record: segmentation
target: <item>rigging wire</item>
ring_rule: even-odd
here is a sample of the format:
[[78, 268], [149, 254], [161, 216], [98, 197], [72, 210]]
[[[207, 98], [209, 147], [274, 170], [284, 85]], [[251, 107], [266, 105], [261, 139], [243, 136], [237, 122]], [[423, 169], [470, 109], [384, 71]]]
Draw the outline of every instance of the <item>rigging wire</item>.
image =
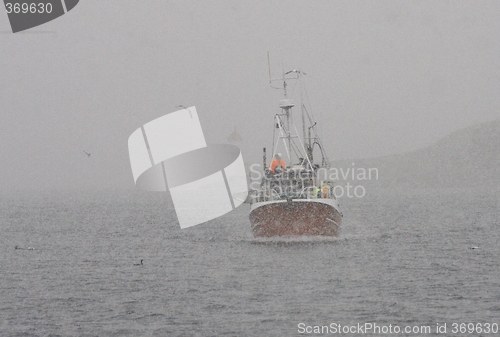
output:
[[[322, 146], [318, 143], [320, 147], [322, 155], [325, 158], [328, 165], [330, 164], [330, 160], [326, 153], [322, 148]], [[315, 139], [316, 139], [320, 142], [322, 142], [322, 140], [320, 136], [316, 131], [314, 127], [312, 129]], [[306, 98], [309, 106], [312, 107], [310, 101], [307, 89], [307, 88], [304, 84], [303, 88], [306, 94]], [[322, 127], [323, 123], [322, 110], [320, 110], [320, 116], [321, 120], [320, 125], [320, 132], [322, 136]], [[309, 112], [305, 106], [303, 107], [306, 111], [309, 120], [312, 125], [311, 115], [310, 117]], [[314, 115], [314, 114], [311, 110], [312, 119], [315, 120]]]
[[[280, 116], [276, 114], [276, 122], [280, 130], [280, 134], [277, 141], [273, 151], [273, 158], [277, 152], [277, 150], [279, 143], [279, 139], [282, 139], [290, 163], [292, 162], [291, 151], [298, 158], [303, 156], [298, 146], [294, 139], [290, 143], [290, 149], [287, 147], [286, 142], [287, 136], [290, 132], [286, 128]], [[276, 138], [275, 135], [276, 125], [273, 131], [273, 144]], [[297, 133], [297, 137], [300, 139]], [[296, 125], [292, 124], [294, 127]]]

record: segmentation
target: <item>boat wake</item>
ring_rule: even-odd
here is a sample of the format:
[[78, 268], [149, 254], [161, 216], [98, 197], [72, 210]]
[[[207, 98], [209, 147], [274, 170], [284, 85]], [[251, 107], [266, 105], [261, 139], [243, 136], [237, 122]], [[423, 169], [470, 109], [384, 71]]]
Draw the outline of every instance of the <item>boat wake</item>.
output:
[[242, 240], [251, 244], [260, 245], [276, 245], [280, 246], [305, 245], [328, 244], [337, 244], [345, 241], [345, 238], [332, 237], [320, 236], [299, 236], [295, 237], [277, 237], [257, 238]]

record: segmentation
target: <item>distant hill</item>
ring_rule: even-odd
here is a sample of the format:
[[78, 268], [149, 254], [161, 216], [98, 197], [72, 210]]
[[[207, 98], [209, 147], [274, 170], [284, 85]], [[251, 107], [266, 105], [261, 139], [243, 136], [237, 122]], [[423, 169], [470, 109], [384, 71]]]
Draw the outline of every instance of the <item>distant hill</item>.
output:
[[[345, 160], [332, 162], [332, 167], [346, 170], [348, 168], [378, 168], [378, 180], [375, 180], [373, 173], [370, 181], [359, 182], [366, 186], [379, 187], [420, 187], [424, 188], [449, 187], [489, 187], [494, 188], [500, 186], [500, 120], [476, 125], [454, 132], [431, 146], [403, 154], [360, 160]], [[351, 175], [346, 181], [353, 180]], [[362, 171], [355, 169], [356, 174]], [[345, 180], [340, 177], [339, 181]]]

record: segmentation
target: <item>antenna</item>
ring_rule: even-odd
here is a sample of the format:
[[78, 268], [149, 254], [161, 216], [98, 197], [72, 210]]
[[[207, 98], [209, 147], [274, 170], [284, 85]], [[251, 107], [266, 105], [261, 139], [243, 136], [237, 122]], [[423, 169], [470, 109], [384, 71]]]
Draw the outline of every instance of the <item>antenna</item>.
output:
[[283, 89], [279, 87], [274, 87], [272, 84], [272, 82], [278, 80], [276, 79], [272, 79], [271, 75], [270, 60], [270, 54], [268, 50], [267, 54], [268, 62], [269, 79], [269, 83], [271, 88], [276, 89]]
[[284, 67], [284, 61], [282, 61], [282, 72], [283, 82], [284, 98], [287, 99], [287, 85], [285, 75], [286, 77]]
[[272, 83], [271, 72], [270, 63], [270, 59], [269, 50], [267, 53], [268, 63], [269, 79], [270, 86]]

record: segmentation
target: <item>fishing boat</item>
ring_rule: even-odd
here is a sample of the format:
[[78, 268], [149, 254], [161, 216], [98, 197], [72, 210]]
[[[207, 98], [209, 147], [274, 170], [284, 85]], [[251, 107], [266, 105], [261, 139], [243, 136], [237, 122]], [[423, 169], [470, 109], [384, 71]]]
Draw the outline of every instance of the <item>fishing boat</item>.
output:
[[[274, 127], [272, 160], [269, 166], [266, 161], [266, 148], [263, 149], [263, 173], [258, 181], [252, 182], [249, 195], [251, 228], [255, 238], [273, 237], [321, 236], [339, 237], [343, 216], [334, 192], [334, 181], [328, 180], [329, 161], [316, 129], [318, 125], [302, 101], [304, 88], [303, 78], [305, 74], [299, 70], [292, 70], [282, 74], [281, 78], [274, 80], [269, 76], [270, 84], [274, 89], [273, 82], [280, 81], [279, 89], [283, 89], [284, 97], [279, 104], [280, 112], [274, 115]], [[287, 94], [287, 86], [289, 81], [296, 81], [300, 91], [300, 113], [302, 124], [302, 135], [299, 134], [294, 123], [294, 102]], [[321, 157], [319, 162], [315, 161], [317, 157]]]

